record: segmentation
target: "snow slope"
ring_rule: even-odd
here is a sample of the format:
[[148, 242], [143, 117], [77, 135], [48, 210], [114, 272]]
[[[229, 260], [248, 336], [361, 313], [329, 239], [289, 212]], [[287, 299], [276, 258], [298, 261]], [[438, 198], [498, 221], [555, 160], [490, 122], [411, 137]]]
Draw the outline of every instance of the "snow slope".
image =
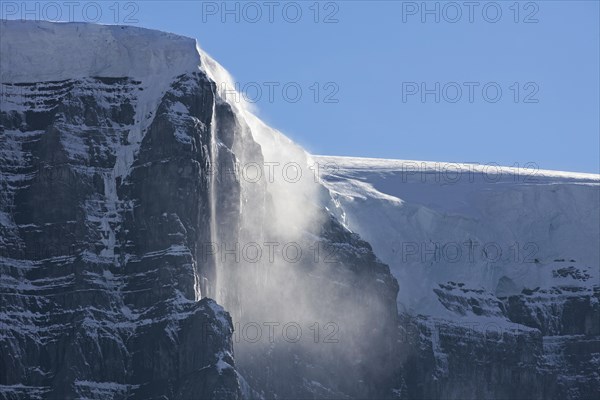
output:
[[[499, 168], [485, 165], [321, 156], [314, 159], [321, 165], [322, 178], [332, 197], [329, 208], [352, 230], [358, 233], [373, 246], [376, 255], [389, 265], [400, 286], [398, 302], [401, 309], [420, 314], [451, 316], [432, 292], [441, 284], [458, 281], [471, 289], [482, 289], [499, 297], [520, 293], [523, 289], [548, 288], [558, 285], [586, 286], [590, 290], [599, 283], [600, 252], [600, 175], [537, 170], [533, 168]], [[556, 273], [561, 269], [568, 271], [571, 266], [577, 273]], [[590, 275], [583, 281], [576, 279], [579, 274]]]

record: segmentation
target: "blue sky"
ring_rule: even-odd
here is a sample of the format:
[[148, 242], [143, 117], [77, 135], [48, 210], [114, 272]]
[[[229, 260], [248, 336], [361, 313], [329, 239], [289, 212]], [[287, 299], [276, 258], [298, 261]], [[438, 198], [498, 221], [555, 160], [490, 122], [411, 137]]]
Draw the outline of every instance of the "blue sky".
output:
[[[514, 165], [537, 164], [540, 168], [600, 173], [600, 62], [599, 1], [499, 1], [495, 2], [399, 1], [262, 1], [250, 2], [162, 1], [116, 2], [78, 2], [79, 8], [68, 10], [63, 2], [53, 2], [61, 7], [62, 20], [98, 20], [105, 23], [121, 23], [165, 30], [198, 38], [200, 45], [232, 73], [246, 97], [255, 102], [262, 118], [316, 154], [324, 154], [441, 161], [462, 161]], [[53, 19], [57, 12], [45, 2], [31, 2], [27, 18]], [[13, 3], [17, 13], [23, 12], [21, 1], [3, 3], [3, 18], [15, 18], [5, 3]]]

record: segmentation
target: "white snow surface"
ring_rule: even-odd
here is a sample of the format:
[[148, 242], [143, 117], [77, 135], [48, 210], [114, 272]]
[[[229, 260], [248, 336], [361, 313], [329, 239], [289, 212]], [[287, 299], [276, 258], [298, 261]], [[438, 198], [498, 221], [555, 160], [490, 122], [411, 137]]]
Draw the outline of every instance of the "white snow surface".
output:
[[0, 51], [3, 56], [0, 60], [0, 82], [5, 83], [56, 81], [94, 76], [109, 77], [127, 77], [136, 79], [165, 78], [176, 76], [183, 73], [198, 70], [200, 59], [194, 39], [173, 34], [136, 27], [112, 25], [101, 25], [85, 23], [60, 23], [40, 21], [24, 21], [2, 20], [0, 24]]
[[[331, 195], [328, 207], [350, 230], [358, 233], [373, 246], [375, 254], [390, 267], [400, 286], [398, 301], [399, 308], [416, 314], [450, 316], [432, 291], [448, 281], [464, 283], [466, 288], [479, 289], [500, 296], [519, 293], [523, 289], [548, 288], [560, 286], [577, 286], [590, 289], [599, 284], [600, 266], [600, 175], [502, 167], [498, 168], [484, 165], [341, 157], [313, 156], [319, 164], [322, 178]], [[586, 280], [557, 276], [555, 270], [573, 266], [589, 276]]]

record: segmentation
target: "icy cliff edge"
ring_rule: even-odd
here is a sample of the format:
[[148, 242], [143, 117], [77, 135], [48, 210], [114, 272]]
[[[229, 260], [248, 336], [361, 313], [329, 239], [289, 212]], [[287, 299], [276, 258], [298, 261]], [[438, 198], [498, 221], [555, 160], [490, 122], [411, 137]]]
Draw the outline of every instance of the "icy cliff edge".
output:
[[136, 79], [170, 77], [198, 70], [200, 59], [195, 39], [163, 32], [135, 27], [114, 25], [101, 25], [82, 23], [56, 23], [40, 21], [9, 21], [5, 20], [0, 22], [0, 51], [5, 57], [0, 58], [0, 82], [7, 83], [58, 81], [92, 76], [113, 77], [128, 77]]

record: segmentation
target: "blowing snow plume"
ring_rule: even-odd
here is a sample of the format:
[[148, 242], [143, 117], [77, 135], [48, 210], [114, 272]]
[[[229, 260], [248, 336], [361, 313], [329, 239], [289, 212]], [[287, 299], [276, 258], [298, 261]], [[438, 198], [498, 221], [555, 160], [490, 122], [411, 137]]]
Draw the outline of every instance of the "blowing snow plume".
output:
[[374, 395], [389, 392], [393, 383], [390, 374], [394, 360], [393, 346], [396, 312], [394, 304], [396, 283], [384, 265], [377, 261], [369, 246], [339, 224], [323, 205], [329, 195], [320, 183], [316, 166], [301, 147], [257, 118], [236, 92], [233, 80], [226, 71], [202, 51], [202, 69], [215, 82], [218, 94], [213, 130], [217, 141], [211, 198], [215, 205], [214, 242], [204, 245], [206, 259], [215, 262], [215, 299], [231, 312], [235, 326], [234, 341], [238, 366], [250, 384], [264, 395], [333, 397]]

